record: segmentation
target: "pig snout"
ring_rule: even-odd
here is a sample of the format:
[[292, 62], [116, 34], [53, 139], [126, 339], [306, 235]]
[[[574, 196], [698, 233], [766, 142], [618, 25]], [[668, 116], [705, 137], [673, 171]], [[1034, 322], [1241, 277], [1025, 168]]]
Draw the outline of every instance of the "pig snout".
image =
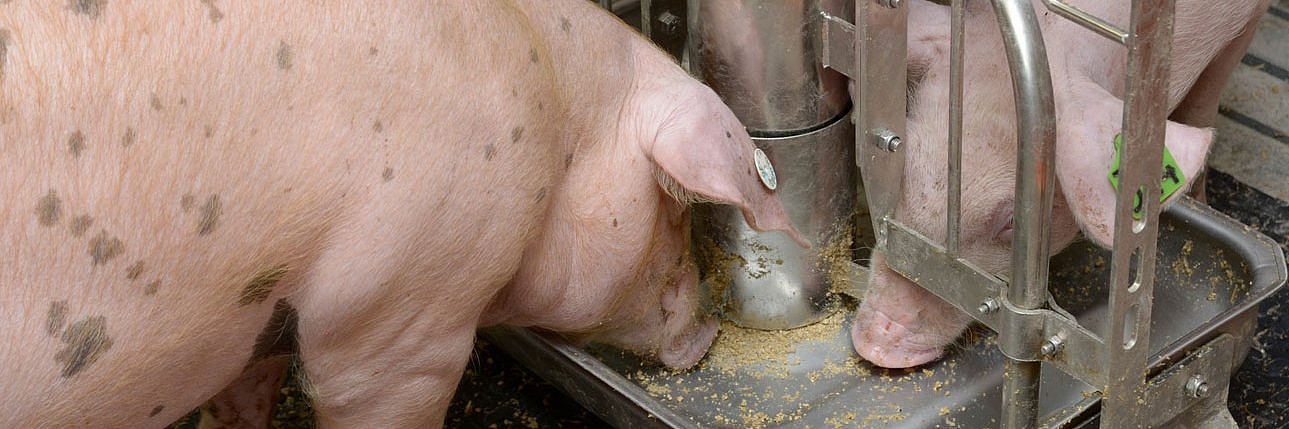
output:
[[698, 297], [698, 278], [692, 262], [685, 260], [685, 269], [676, 282], [676, 287], [663, 292], [661, 303], [664, 317], [662, 339], [659, 343], [658, 358], [663, 364], [675, 369], [686, 369], [693, 366], [704, 356], [716, 337], [718, 330], [718, 321], [706, 314], [701, 307]]
[[880, 255], [875, 255], [873, 262], [874, 269], [870, 275], [870, 288], [858, 310], [851, 328], [851, 336], [856, 352], [865, 359], [878, 366], [890, 368], [904, 368], [918, 366], [938, 359], [943, 353], [944, 347], [952, 342], [968, 324], [967, 316], [906, 278], [888, 268]]

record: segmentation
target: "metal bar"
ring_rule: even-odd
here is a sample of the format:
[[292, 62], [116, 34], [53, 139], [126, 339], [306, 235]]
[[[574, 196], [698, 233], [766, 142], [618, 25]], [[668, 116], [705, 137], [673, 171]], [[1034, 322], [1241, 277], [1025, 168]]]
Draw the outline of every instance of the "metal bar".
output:
[[950, 80], [951, 101], [949, 114], [948, 149], [948, 168], [947, 237], [945, 246], [950, 256], [957, 257], [960, 247], [961, 187], [961, 166], [963, 83], [964, 57], [964, 38], [965, 0], [952, 0], [951, 29]]
[[[1109, 381], [1102, 391], [1107, 395], [1103, 404], [1102, 428], [1124, 428], [1147, 427], [1150, 417], [1139, 404], [1145, 400], [1146, 388], [1145, 376], [1149, 345], [1159, 208], [1160, 182], [1165, 128], [1169, 90], [1169, 72], [1168, 57], [1171, 52], [1174, 0], [1134, 0], [1132, 6], [1123, 130], [1123, 161], [1120, 172], [1121, 187], [1118, 192], [1115, 211], [1114, 255], [1111, 267], [1110, 320], [1105, 359]], [[1144, 206], [1139, 222], [1131, 216], [1136, 196]]]
[[[1003, 36], [1016, 100], [1018, 145], [1014, 226], [1012, 281], [1006, 296], [1010, 303], [1021, 309], [1040, 308], [1047, 299], [1047, 279], [1051, 214], [1055, 182], [1053, 173], [1055, 132], [1055, 116], [1050, 73], [1042, 37], [1031, 2], [1027, 0], [994, 0], [992, 4]], [[1012, 362], [1005, 378], [1003, 428], [1034, 427], [1038, 418], [1039, 362]], [[1000, 333], [1000, 342], [1013, 345], [1024, 340], [1024, 327], [1007, 325]]]
[[1044, 0], [1046, 7], [1059, 15], [1092, 31], [1097, 34], [1123, 45], [1127, 45], [1128, 37], [1127, 33], [1108, 22], [1086, 12], [1061, 0]]
[[853, 119], [856, 125], [856, 154], [863, 180], [863, 189], [868, 199], [878, 248], [884, 248], [886, 237], [882, 226], [884, 219], [891, 215], [899, 199], [903, 177], [904, 156], [895, 143], [906, 133], [907, 76], [906, 63], [907, 6], [885, 7], [872, 0], [856, 0], [856, 25], [855, 38], [856, 60], [853, 90], [855, 106]]

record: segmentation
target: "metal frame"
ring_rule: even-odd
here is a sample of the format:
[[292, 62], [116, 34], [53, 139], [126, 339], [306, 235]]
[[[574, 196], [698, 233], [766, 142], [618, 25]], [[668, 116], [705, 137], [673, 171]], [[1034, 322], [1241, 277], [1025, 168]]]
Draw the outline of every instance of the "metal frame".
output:
[[[890, 218], [898, 196], [903, 160], [897, 146], [905, 126], [904, 75], [907, 14], [896, 0], [856, 0], [855, 26], [830, 15], [823, 35], [825, 64], [854, 79], [857, 158], [878, 237], [877, 246], [885, 250], [890, 267], [1000, 333], [998, 346], [1009, 359], [1004, 396], [1003, 428], [1036, 427], [1039, 365], [1043, 360], [1102, 391], [1102, 428], [1145, 427], [1165, 423], [1202, 405], [1205, 416], [1224, 415], [1225, 400], [1202, 400], [1194, 394], [1194, 373], [1171, 368], [1150, 379], [1147, 364], [1160, 187], [1161, 161], [1167, 111], [1157, 100], [1166, 98], [1174, 0], [1133, 0], [1131, 28], [1125, 32], [1060, 0], [1043, 0], [1046, 8], [1129, 48], [1123, 131], [1125, 176], [1117, 197], [1110, 304], [1111, 323], [1106, 339], [1098, 336], [1061, 311], [1045, 308], [1054, 170], [1055, 117], [1050, 74], [1033, 7], [1029, 0], [991, 0], [1005, 44], [1016, 99], [1018, 135], [1014, 253], [1010, 284], [978, 269], [958, 256], [961, 199], [962, 73], [964, 0], [952, 0], [951, 67], [951, 106], [949, 140], [948, 237], [943, 247]], [[1231, 373], [1229, 348], [1231, 341], [1219, 338], [1186, 359], [1188, 365], [1213, 373], [1203, 378], [1226, 386]], [[1135, 222], [1129, 214], [1138, 188], [1146, 205], [1142, 220]], [[1192, 374], [1182, 382], [1177, 374]]]

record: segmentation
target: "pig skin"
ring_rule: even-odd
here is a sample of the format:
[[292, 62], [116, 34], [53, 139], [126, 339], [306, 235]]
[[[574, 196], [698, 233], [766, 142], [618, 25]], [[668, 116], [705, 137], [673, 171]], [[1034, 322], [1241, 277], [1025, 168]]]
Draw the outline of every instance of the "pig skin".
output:
[[[67, 2], [0, 2], [0, 244], [8, 252], [0, 263], [0, 427], [162, 427], [227, 387], [255, 392], [274, 382], [258, 364], [282, 365], [271, 339], [292, 335], [273, 309], [293, 311], [299, 355], [322, 427], [438, 427], [471, 351], [476, 327], [498, 324], [532, 326], [639, 350], [679, 369], [696, 363], [715, 335], [716, 324], [696, 306], [696, 273], [688, 251], [688, 201], [707, 200], [737, 205], [758, 229], [783, 231], [800, 241], [774, 195], [760, 184], [753, 165], [751, 139], [719, 99], [617, 19], [582, 0], [530, 0], [238, 3], [215, 0], [148, 3], [119, 0], [78, 0]], [[263, 419], [248, 414], [232, 421], [254, 425]]]

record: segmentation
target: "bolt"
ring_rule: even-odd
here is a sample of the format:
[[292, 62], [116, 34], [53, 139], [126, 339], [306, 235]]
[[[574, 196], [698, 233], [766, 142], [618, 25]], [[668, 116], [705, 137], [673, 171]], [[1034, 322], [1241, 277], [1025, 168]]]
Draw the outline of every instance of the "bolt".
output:
[[665, 34], [670, 35], [676, 35], [680, 27], [680, 18], [667, 9], [658, 14], [657, 21], [661, 24], [659, 29]]
[[900, 0], [878, 0], [878, 3], [882, 6], [889, 8], [897, 8], [901, 5], [902, 1]]
[[1050, 357], [1061, 351], [1064, 345], [1064, 340], [1059, 336], [1053, 336], [1044, 341], [1041, 350], [1042, 356]]
[[1197, 374], [1191, 376], [1188, 380], [1185, 386], [1185, 390], [1188, 395], [1194, 398], [1202, 398], [1208, 395], [1209, 387], [1202, 375]]
[[993, 298], [987, 298], [977, 309], [979, 313], [986, 315], [993, 314], [999, 310], [1000, 306], [997, 300]]
[[873, 143], [879, 148], [888, 152], [896, 152], [902, 144], [902, 139], [893, 132], [887, 129], [881, 129], [874, 132], [874, 133], [877, 138]]

